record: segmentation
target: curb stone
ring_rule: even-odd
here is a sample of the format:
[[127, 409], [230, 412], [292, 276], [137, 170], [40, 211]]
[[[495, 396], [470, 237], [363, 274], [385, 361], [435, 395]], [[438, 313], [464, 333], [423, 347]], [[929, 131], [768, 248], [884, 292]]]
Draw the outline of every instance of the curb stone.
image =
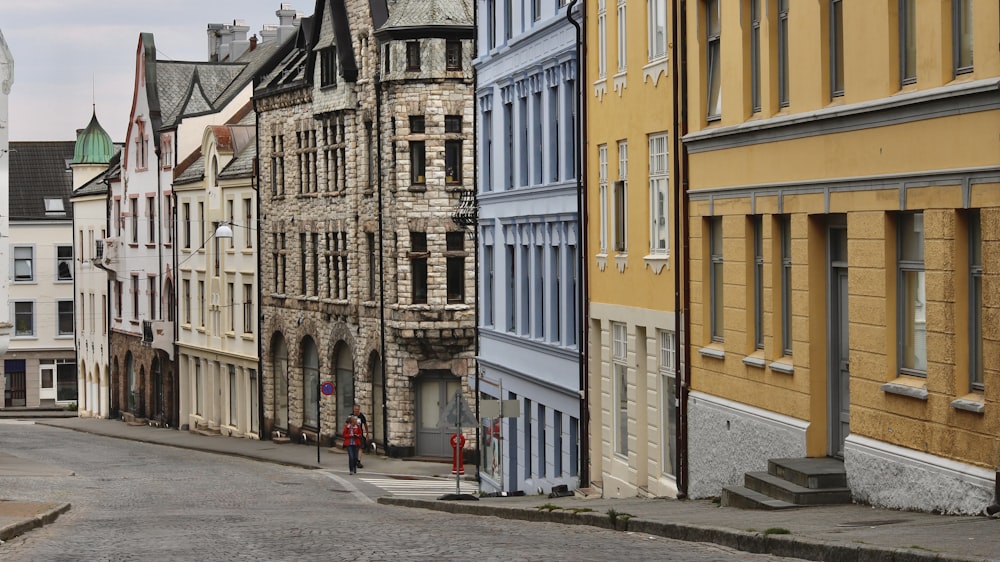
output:
[[63, 503], [52, 509], [28, 519], [0, 528], [0, 541], [7, 541], [34, 529], [53, 522], [63, 513], [67, 512], [72, 505], [68, 503]]

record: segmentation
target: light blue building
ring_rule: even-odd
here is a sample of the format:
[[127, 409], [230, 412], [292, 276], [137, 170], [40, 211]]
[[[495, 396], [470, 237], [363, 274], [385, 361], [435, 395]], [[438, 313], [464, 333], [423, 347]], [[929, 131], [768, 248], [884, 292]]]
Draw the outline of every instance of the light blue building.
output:
[[478, 0], [478, 53], [474, 62], [478, 77], [476, 100], [478, 130], [477, 151], [479, 222], [479, 392], [485, 418], [487, 403], [502, 398], [507, 406], [501, 419], [485, 419], [481, 431], [483, 491], [549, 492], [556, 485], [578, 488], [581, 462], [580, 325], [579, 296], [582, 288], [579, 264], [582, 235], [578, 221], [578, 154], [576, 120], [579, 107], [576, 27], [567, 17], [580, 18], [580, 6], [571, 0]]

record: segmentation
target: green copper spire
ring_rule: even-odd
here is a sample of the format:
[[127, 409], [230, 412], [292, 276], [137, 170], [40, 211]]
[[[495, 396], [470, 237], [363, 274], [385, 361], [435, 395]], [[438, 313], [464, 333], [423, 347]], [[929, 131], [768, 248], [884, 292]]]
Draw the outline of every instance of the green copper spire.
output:
[[78, 133], [74, 151], [73, 164], [107, 164], [114, 155], [114, 145], [108, 133], [102, 128], [97, 119], [95, 109], [91, 121], [85, 129]]

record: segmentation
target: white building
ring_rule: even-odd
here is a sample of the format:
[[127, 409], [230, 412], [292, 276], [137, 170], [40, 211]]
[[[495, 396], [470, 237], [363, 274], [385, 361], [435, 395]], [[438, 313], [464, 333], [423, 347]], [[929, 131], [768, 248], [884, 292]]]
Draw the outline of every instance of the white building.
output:
[[4, 354], [8, 348], [12, 325], [7, 307], [1, 305], [8, 301], [9, 257], [9, 240], [7, 236], [9, 222], [8, 218], [9, 168], [8, 97], [14, 81], [14, 60], [0, 30], [0, 355]]
[[72, 210], [68, 202], [72, 191], [72, 172], [70, 168], [75, 142], [10, 142], [9, 237], [12, 259], [12, 273], [9, 291], [11, 314], [14, 319], [14, 333], [3, 363], [5, 391], [10, 393], [10, 407], [39, 407], [70, 406], [78, 401], [74, 333], [74, 256]]
[[516, 400], [520, 402], [519, 416], [484, 421], [482, 488], [547, 492], [555, 485], [579, 486], [580, 389], [579, 232], [578, 214], [576, 122], [579, 93], [575, 28], [567, 18], [568, 3], [520, 1], [481, 3], [478, 11], [477, 106], [479, 129], [477, 151], [480, 255], [479, 386], [481, 400]]
[[181, 280], [178, 340], [178, 369], [180, 376], [180, 422], [195, 431], [259, 439], [260, 403], [260, 380], [258, 372], [257, 225], [254, 165], [256, 154], [255, 113], [249, 112], [238, 124], [205, 127], [199, 157], [176, 177], [173, 189], [182, 219], [192, 216], [192, 209], [204, 209], [204, 219], [210, 226], [206, 240], [199, 250], [193, 252], [195, 231], [190, 220], [183, 220], [178, 226], [178, 243], [183, 253], [176, 266]]
[[110, 411], [109, 393], [108, 276], [100, 266], [104, 258], [103, 245], [107, 234], [108, 212], [106, 179], [118, 171], [118, 151], [110, 137], [98, 122], [95, 113], [87, 127], [78, 132], [72, 164], [73, 176], [73, 193], [71, 199], [73, 210], [73, 229], [77, 259], [73, 260], [75, 274], [76, 334], [79, 416], [108, 418]]

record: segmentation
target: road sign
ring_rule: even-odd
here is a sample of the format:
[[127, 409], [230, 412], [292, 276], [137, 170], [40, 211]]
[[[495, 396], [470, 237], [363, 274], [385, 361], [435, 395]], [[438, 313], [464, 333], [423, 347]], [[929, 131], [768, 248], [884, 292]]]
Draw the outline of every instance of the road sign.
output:
[[334, 394], [335, 388], [332, 382], [327, 381], [322, 383], [320, 389], [323, 395], [328, 396]]

